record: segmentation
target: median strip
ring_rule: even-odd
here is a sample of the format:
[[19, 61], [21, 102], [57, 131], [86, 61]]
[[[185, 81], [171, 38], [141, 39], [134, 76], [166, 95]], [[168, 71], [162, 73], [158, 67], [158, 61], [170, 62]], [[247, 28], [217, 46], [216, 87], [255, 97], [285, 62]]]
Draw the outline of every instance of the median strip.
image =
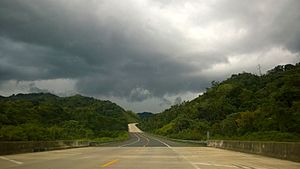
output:
[[107, 163], [102, 165], [103, 168], [111, 165], [119, 161], [116, 159], [114, 160], [113, 160]]

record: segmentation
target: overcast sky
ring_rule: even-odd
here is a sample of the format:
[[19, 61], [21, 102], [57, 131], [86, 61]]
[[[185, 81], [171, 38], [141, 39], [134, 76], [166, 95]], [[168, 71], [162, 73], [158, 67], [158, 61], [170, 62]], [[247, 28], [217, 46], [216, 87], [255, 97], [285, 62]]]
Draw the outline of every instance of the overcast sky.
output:
[[196, 97], [207, 88], [212, 80], [223, 80], [229, 77], [232, 73], [247, 72], [257, 73], [257, 64], [261, 65], [263, 72], [279, 64], [296, 63], [300, 61], [300, 0], [256, 0], [249, 1], [229, 0], [96, 0], [0, 0], [0, 95], [8, 96], [15, 93], [44, 92], [48, 91], [63, 96], [73, 95], [77, 93], [102, 99], [109, 99], [124, 107], [138, 112], [145, 111], [159, 112], [173, 104]]

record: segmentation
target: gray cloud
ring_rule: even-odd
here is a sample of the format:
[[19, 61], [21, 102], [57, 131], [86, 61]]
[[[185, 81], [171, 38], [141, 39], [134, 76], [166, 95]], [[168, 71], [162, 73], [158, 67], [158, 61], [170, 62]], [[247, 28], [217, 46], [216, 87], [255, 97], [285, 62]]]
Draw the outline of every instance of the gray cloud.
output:
[[181, 97], [177, 97], [174, 101], [174, 104], [177, 105], [182, 103], [182, 98]]
[[144, 89], [142, 88], [138, 87], [130, 91], [129, 100], [130, 101], [141, 101], [146, 100], [146, 99], [151, 97], [151, 93], [146, 89]]
[[34, 83], [30, 83], [29, 86], [29, 92], [32, 93], [50, 93], [50, 91], [46, 89], [41, 89], [37, 87]]
[[158, 104], [162, 107], [170, 106], [172, 104], [171, 101], [165, 98], [162, 98], [160, 104]]
[[[299, 61], [300, 38], [300, 15], [298, 7], [300, 2], [296, 0], [288, 0], [275, 3], [271, 1], [260, 1], [242, 2], [238, 0], [205, 1], [155, 0], [124, 1], [110, 0], [96, 1], [46, 0], [42, 1], [36, 0], [1, 0], [0, 5], [0, 83], [13, 80], [30, 82], [40, 80], [71, 79], [76, 81], [75, 90], [83, 94], [94, 96], [115, 97], [132, 102], [140, 102], [152, 98], [156, 98], [161, 101], [167, 95], [178, 95], [186, 92], [199, 93], [209, 86], [210, 81], [224, 79], [227, 74], [245, 71], [255, 71], [256, 64], [261, 64], [264, 69], [270, 68], [276, 64], [293, 63]], [[162, 104], [166, 106], [170, 101], [164, 100]]]

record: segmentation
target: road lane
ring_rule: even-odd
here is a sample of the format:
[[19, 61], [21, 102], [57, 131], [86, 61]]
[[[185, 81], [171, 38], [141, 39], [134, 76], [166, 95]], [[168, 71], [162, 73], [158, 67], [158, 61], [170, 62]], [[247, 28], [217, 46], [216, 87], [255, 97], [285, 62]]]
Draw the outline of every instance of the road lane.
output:
[[138, 131], [134, 130], [135, 132], [130, 133], [131, 138], [125, 142], [119, 143], [107, 144], [102, 147], [92, 147], [61, 150], [34, 153], [18, 154], [14, 155], [0, 156], [0, 169], [99, 169], [103, 168], [118, 169], [214, 169], [212, 168], [221, 169], [280, 169], [284, 168], [291, 169], [300, 169], [300, 163], [293, 162], [255, 155], [236, 152], [213, 148], [207, 147], [195, 147], [195, 145], [179, 143], [160, 138]]
[[103, 146], [112, 146], [131, 147], [170, 147], [168, 146], [175, 147], [190, 147], [201, 146], [200, 144], [196, 144], [177, 142], [173, 141], [162, 138], [157, 138], [157, 136], [155, 136], [145, 133], [139, 129], [136, 125], [138, 123], [133, 123], [128, 125], [130, 137], [130, 139], [125, 142], [121, 143], [117, 143], [106, 145]]

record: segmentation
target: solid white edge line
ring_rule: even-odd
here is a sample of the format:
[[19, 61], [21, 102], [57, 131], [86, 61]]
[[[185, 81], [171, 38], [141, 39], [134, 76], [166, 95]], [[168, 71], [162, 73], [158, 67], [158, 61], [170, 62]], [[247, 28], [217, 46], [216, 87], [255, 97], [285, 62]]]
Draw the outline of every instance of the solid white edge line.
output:
[[156, 140], [167, 146], [169, 148], [181, 158], [185, 159], [188, 163], [190, 163], [195, 169], [199, 169], [201, 168], [189, 160], [183, 155], [177, 153], [171, 146], [164, 142], [156, 138], [152, 137], [151, 138]]
[[152, 137], [151, 138], [158, 141], [163, 144], [169, 148], [173, 148], [171, 146], [164, 142], [156, 138]]
[[196, 169], [200, 169], [200, 167], [193, 163], [184, 156], [177, 153], [171, 146], [164, 142], [154, 137], [148, 137], [150, 138], [158, 141], [163, 144], [169, 148], [181, 158], [185, 159], [185, 160], [189, 163]]
[[3, 156], [0, 156], [1, 159], [12, 162], [13, 163], [20, 165], [24, 163], [22, 162], [11, 159], [8, 158]]

